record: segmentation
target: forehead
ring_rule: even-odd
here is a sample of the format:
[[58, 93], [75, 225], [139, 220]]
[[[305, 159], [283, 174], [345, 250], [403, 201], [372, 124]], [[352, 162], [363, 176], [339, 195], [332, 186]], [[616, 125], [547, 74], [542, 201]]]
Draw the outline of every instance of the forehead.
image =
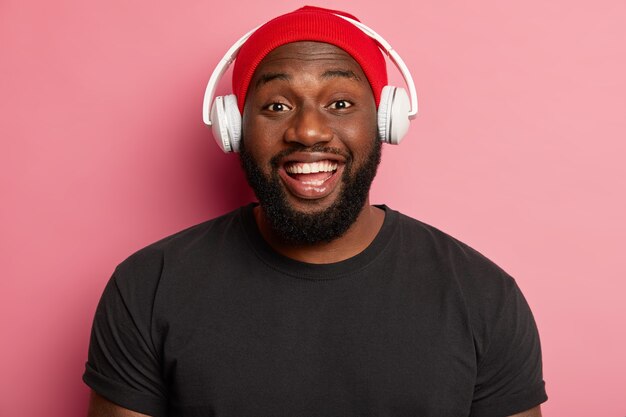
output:
[[353, 72], [357, 79], [367, 83], [363, 70], [350, 54], [338, 47], [328, 43], [305, 41], [300, 41], [286, 44], [276, 48], [269, 53], [259, 64], [253, 76], [253, 82], [267, 72], [295, 72], [316, 69], [320, 71], [331, 69], [345, 70]]

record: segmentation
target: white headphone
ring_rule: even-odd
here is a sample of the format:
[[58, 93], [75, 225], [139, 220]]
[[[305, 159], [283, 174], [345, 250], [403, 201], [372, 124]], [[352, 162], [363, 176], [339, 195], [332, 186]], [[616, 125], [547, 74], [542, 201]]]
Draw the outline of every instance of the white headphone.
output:
[[[409, 89], [410, 98], [405, 89], [386, 85], [382, 90], [377, 115], [379, 137], [384, 142], [398, 145], [408, 130], [410, 120], [416, 116], [418, 109], [416, 89], [410, 73], [403, 60], [390, 44], [373, 30], [360, 22], [341, 15], [335, 15], [351, 23], [377, 42], [380, 48], [391, 60], [399, 70]], [[205, 92], [203, 104], [203, 121], [208, 126], [212, 126], [212, 130], [215, 140], [224, 152], [238, 152], [241, 138], [242, 122], [235, 94], [216, 97], [209, 115], [209, 106], [212, 100], [219, 81], [230, 65], [235, 59], [239, 50], [247, 40], [258, 28], [257, 27], [247, 33], [231, 46], [214, 70], [208, 82]]]

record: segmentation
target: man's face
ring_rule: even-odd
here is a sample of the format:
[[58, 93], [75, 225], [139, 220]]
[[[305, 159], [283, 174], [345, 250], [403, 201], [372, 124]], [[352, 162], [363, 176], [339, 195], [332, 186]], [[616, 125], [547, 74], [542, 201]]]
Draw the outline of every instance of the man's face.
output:
[[249, 182], [258, 198], [264, 215], [274, 231], [287, 241], [309, 244], [333, 240], [342, 235], [354, 222], [368, 200], [369, 189], [380, 161], [381, 143], [377, 138], [376, 107], [371, 88], [361, 68], [351, 56], [341, 49], [329, 44], [314, 42], [296, 42], [279, 47], [266, 56], [258, 67], [251, 81], [244, 108], [241, 161]]

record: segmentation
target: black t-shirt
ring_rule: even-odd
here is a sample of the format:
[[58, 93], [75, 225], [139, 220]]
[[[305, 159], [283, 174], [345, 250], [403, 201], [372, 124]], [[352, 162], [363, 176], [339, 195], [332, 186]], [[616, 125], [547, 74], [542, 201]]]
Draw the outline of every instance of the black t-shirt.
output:
[[475, 416], [505, 416], [529, 409], [546, 400], [538, 334], [529, 308], [513, 279], [478, 252], [438, 230], [385, 207], [385, 221], [375, 240], [359, 255], [339, 263], [318, 265], [299, 262], [276, 254], [262, 238], [252, 217], [252, 206], [248, 206], [183, 231], [140, 250], [117, 267], [104, 292], [95, 316], [84, 380], [96, 392], [123, 407], [154, 416], [275, 416]]

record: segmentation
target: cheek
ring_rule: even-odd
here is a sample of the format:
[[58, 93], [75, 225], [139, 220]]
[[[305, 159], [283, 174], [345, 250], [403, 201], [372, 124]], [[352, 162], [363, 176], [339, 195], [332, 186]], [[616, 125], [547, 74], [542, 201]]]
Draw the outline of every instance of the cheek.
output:
[[281, 124], [249, 111], [244, 108], [244, 113], [242, 121], [242, 133], [245, 139], [251, 138], [250, 141], [254, 141], [255, 145], [263, 146], [265, 148], [274, 144], [282, 137], [282, 133], [284, 129]]
[[364, 119], [357, 122], [347, 123], [343, 126], [342, 125], [342, 130], [346, 136], [356, 143], [370, 143], [370, 140], [377, 136], [377, 130], [378, 132], [376, 120], [369, 119]]
[[276, 141], [271, 139], [275, 137], [275, 133], [272, 129], [272, 127], [257, 118], [248, 115], [244, 112], [242, 123], [242, 136], [245, 143], [246, 150], [250, 153], [261, 166], [265, 167], [272, 155], [273, 150], [272, 143]]
[[351, 150], [356, 161], [360, 162], [365, 159], [378, 139], [378, 130], [375, 110], [356, 121], [352, 121], [342, 124], [341, 129], [343, 133], [342, 136], [348, 141], [347, 145]]

